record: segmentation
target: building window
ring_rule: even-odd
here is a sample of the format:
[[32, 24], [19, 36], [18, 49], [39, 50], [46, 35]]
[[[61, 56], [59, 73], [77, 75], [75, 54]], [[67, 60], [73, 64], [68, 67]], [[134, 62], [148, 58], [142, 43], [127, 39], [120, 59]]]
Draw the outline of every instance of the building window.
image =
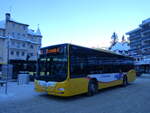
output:
[[24, 31], [26, 28], [26, 26], [23, 26]]
[[13, 28], [15, 28], [15, 24], [13, 22], [12, 24]]
[[31, 53], [30, 56], [33, 56], [33, 53]]
[[19, 50], [18, 52], [17, 50], [16, 55], [19, 56], [20, 52], [19, 54]]
[[26, 55], [24, 54], [26, 53], [22, 52], [22, 56]]
[[3, 32], [3, 36], [5, 36], [5, 32]]
[[33, 45], [30, 45], [30, 48], [33, 49]]
[[14, 55], [14, 51], [11, 51], [11, 55]]
[[17, 45], [18, 49], [20, 47], [20, 43], [18, 41]]
[[23, 37], [25, 37], [25, 34], [22, 34]]
[[15, 33], [13, 31], [12, 33], [12, 37], [15, 37]]
[[23, 42], [22, 47], [25, 47], [25, 43], [24, 44]]
[[15, 44], [14, 40], [13, 42], [12, 40], [11, 45], [14, 46]]

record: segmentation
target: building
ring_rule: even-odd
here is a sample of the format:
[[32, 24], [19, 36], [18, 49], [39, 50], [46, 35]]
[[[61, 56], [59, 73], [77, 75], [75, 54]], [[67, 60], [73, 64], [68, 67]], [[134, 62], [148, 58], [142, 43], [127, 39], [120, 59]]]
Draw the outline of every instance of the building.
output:
[[[12, 65], [13, 71], [13, 77], [16, 76], [19, 71], [24, 70], [25, 65], [27, 62], [25, 61], [29, 60], [29, 64], [33, 63], [32, 64], [32, 65], [35, 63], [38, 57], [38, 51], [40, 50], [42, 37], [39, 27], [36, 31], [29, 29], [29, 25], [27, 24], [21, 23], [16, 21], [11, 18], [11, 14], [10, 13], [6, 13], [5, 15], [5, 19], [0, 21], [0, 46], [0, 70], [1, 72], [3, 68], [3, 65], [8, 64], [8, 63]], [[29, 69], [35, 68], [35, 66], [27, 65], [30, 67]]]
[[143, 66], [144, 70], [148, 71], [149, 73], [150, 71], [150, 64], [149, 66], [150, 62], [150, 18], [147, 19], [143, 21], [142, 22], [138, 27], [138, 28], [135, 29], [131, 31], [126, 33], [128, 36], [129, 34], [130, 45], [131, 49], [130, 50], [131, 56], [135, 57], [136, 61], [135, 64], [141, 66], [139, 67]]

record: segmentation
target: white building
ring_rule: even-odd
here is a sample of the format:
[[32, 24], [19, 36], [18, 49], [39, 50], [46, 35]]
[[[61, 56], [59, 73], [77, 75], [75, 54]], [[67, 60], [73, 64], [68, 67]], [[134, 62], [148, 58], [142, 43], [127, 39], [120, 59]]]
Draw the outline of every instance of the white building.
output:
[[124, 55], [129, 55], [129, 51], [130, 47], [128, 43], [129, 42], [118, 42], [112, 46], [110, 50], [116, 53]]
[[37, 59], [38, 51], [40, 50], [42, 37], [41, 33], [39, 28], [35, 31], [31, 29], [29, 29], [29, 25], [27, 24], [21, 23], [16, 21], [12, 19], [10, 13], [6, 13], [5, 18], [5, 20], [1, 20], [0, 23], [0, 72], [2, 69], [2, 64], [7, 64], [8, 62], [13, 65], [14, 68], [12, 69], [17, 69], [15, 70], [19, 71], [19, 69], [17, 70], [18, 67], [15, 66], [19, 65], [17, 66], [23, 66], [22, 63], [27, 60], [27, 56], [29, 56], [29, 61], [31, 62], [35, 62]]
[[[130, 49], [129, 42], [125, 40], [125, 37], [124, 36], [122, 37], [122, 41], [120, 42], [118, 41], [118, 39], [117, 39], [117, 41], [115, 41], [115, 42], [113, 41], [114, 43], [112, 43], [112, 45], [109, 48], [110, 51], [112, 51], [118, 54], [125, 55], [129, 56], [131, 54], [129, 53], [129, 49]], [[114, 33], [112, 37], [114, 37]], [[118, 37], [117, 37], [118, 38]], [[114, 40], [114, 39], [113, 39]]]
[[150, 18], [143, 20], [142, 22], [137, 28], [130, 31], [126, 33], [129, 37], [128, 37], [130, 41], [130, 45], [131, 49], [130, 48], [131, 56], [132, 56], [136, 59], [135, 64], [138, 68], [138, 71], [141, 71], [150, 73]]

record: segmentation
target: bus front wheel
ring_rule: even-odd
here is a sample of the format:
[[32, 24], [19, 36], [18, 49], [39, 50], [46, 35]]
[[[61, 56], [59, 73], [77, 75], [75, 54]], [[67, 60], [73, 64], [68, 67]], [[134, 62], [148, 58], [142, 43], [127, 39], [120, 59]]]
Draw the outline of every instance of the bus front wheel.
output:
[[88, 94], [87, 92], [88, 96], [92, 96], [98, 92], [98, 85], [96, 80], [90, 80], [88, 86]]

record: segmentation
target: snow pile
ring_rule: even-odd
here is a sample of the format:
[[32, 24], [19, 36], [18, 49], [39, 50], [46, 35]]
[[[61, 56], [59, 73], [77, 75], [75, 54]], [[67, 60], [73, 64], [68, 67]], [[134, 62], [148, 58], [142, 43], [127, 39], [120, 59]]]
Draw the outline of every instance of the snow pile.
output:
[[3, 93], [1, 94], [0, 95], [0, 101], [1, 101], [4, 100], [2, 101], [7, 100], [15, 96], [14, 94], [7, 94]]

